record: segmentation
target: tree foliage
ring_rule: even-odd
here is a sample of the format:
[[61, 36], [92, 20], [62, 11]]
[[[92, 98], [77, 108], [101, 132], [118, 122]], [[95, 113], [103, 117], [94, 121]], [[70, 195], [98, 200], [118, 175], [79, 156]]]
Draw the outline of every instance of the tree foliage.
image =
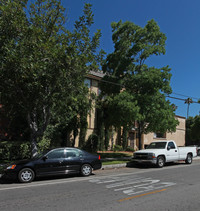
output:
[[200, 144], [200, 115], [196, 115], [195, 117], [189, 117], [186, 121], [186, 144], [189, 145], [195, 144], [198, 145]]
[[[104, 95], [109, 97], [106, 98], [112, 99], [113, 105], [109, 107], [112, 109], [112, 115], [118, 108], [115, 103], [115, 98], [119, 104], [119, 107], [124, 106], [125, 112], [120, 115], [116, 115], [121, 126], [125, 126], [124, 119], [129, 122], [137, 120], [140, 147], [141, 149], [141, 134], [144, 133], [160, 131], [175, 131], [177, 123], [174, 117], [174, 111], [173, 106], [166, 99], [165, 94], [171, 94], [170, 80], [171, 76], [169, 67], [156, 68], [147, 65], [146, 62], [151, 56], [155, 56], [165, 54], [165, 45], [166, 37], [160, 30], [158, 25], [154, 20], [150, 20], [143, 28], [131, 22], [126, 22], [122, 23], [122, 21], [111, 23], [113, 34], [112, 38], [114, 43], [114, 52], [108, 55], [105, 63], [103, 67], [104, 72], [108, 75], [103, 79], [109, 81], [109, 83], [104, 83], [101, 88]], [[118, 99], [125, 93], [123, 100]], [[130, 116], [131, 109], [135, 111]]]
[[[99, 44], [99, 39], [101, 34], [99, 30], [92, 37], [89, 29], [93, 22], [93, 15], [90, 4], [86, 4], [84, 8], [83, 15], [75, 23], [73, 32], [66, 29], [65, 26], [67, 16], [60, 0], [35, 0], [29, 7], [26, 0], [16, 1], [12, 1], [4, 0], [0, 5], [0, 58], [1, 62], [0, 67], [0, 81], [1, 99], [2, 103], [8, 112], [10, 119], [14, 112], [20, 112], [27, 121], [30, 130], [33, 153], [37, 151], [36, 143], [39, 137], [43, 135], [48, 125], [51, 123], [68, 125], [83, 109], [87, 111], [89, 108], [89, 104], [87, 96], [88, 91], [84, 86], [84, 78], [90, 66], [97, 67], [97, 60], [96, 49]], [[81, 99], [81, 103], [77, 103]]]

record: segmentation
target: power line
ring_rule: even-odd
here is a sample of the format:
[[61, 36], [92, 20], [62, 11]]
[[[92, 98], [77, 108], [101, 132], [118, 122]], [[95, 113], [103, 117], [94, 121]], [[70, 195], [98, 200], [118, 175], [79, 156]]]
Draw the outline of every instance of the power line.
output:
[[[188, 98], [186, 99], [180, 98], [167, 95], [166, 97], [179, 100], [184, 101], [185, 101], [189, 98], [190, 99], [194, 99], [199, 100], [200, 98], [198, 98], [182, 94], [178, 93], [172, 92], [172, 94], [184, 97]], [[125, 86], [116, 82], [113, 82], [105, 80], [101, 79], [103, 80], [99, 80], [104, 83], [109, 83], [110, 84], [119, 86], [123, 87]], [[192, 101], [192, 103], [195, 103], [200, 104], [198, 101]]]
[[199, 100], [199, 98], [194, 97], [181, 94], [173, 92], [172, 93], [172, 94], [182, 96], [188, 98], [196, 99]]

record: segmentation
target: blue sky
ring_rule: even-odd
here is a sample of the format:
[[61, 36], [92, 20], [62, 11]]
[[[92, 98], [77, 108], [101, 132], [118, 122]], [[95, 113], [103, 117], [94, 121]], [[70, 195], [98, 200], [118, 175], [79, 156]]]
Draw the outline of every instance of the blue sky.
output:
[[[171, 84], [173, 91], [173, 96], [179, 98], [185, 99], [188, 97], [193, 97], [194, 102], [200, 99], [200, 82], [199, 84], [200, 76], [200, 61], [199, 57], [200, 53], [199, 51], [200, 47], [200, 0], [119, 0], [62, 0], [63, 5], [67, 10], [68, 18], [67, 27], [72, 28], [74, 22], [81, 15], [85, 3], [90, 3], [93, 5], [92, 9], [94, 13], [94, 22], [93, 30], [101, 29], [102, 34], [100, 47], [108, 53], [113, 51], [112, 35], [110, 23], [114, 21], [117, 22], [120, 20], [125, 21], [131, 21], [138, 25], [144, 27], [149, 19], [153, 19], [157, 22], [162, 32], [167, 36], [166, 49], [166, 54], [163, 56], [154, 56], [148, 61], [152, 66], [159, 67], [170, 65], [172, 75]], [[182, 116], [186, 117], [187, 113], [187, 106], [183, 101], [170, 99], [171, 102], [177, 105], [176, 114]], [[200, 104], [194, 103], [190, 105], [189, 116], [194, 116], [199, 114], [200, 110]]]

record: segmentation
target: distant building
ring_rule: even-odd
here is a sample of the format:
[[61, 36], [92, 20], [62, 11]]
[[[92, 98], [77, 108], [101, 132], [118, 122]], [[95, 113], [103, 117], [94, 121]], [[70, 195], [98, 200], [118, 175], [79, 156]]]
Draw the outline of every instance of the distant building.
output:
[[[148, 145], [153, 141], [168, 140], [174, 140], [178, 146], [184, 146], [185, 144], [186, 123], [186, 119], [187, 118], [179, 116], [174, 117], [179, 121], [179, 124], [176, 129], [176, 132], [172, 133], [167, 133], [163, 134], [159, 133], [155, 133], [143, 134], [142, 137], [142, 148], [144, 148]], [[91, 92], [93, 92], [98, 96], [100, 92], [99, 85], [98, 87], [99, 82], [102, 78], [105, 75], [101, 72], [99, 72], [91, 71], [87, 76], [85, 80], [85, 83]], [[97, 109], [93, 108], [88, 116], [88, 129], [86, 139], [93, 133], [95, 133], [98, 126], [97, 123], [97, 115], [96, 110]], [[133, 128], [133, 129], [129, 131], [128, 142], [128, 146], [132, 147], [130, 148], [138, 149], [139, 143], [138, 138], [137, 129]], [[114, 136], [114, 146], [117, 142], [117, 133], [115, 133]], [[76, 141], [76, 145], [78, 146], [78, 138]], [[111, 142], [110, 145], [111, 147]]]
[[[143, 134], [142, 137], [142, 148], [146, 148], [151, 142], [156, 141], [174, 140], [176, 142], [177, 146], [185, 146], [185, 142], [186, 126], [186, 117], [176, 116], [174, 117], [179, 121], [179, 125], [177, 125], [176, 130], [176, 132], [170, 133], [171, 132], [165, 133], [153, 133]], [[135, 131], [130, 131], [129, 134], [129, 144], [132, 148], [137, 149], [138, 149], [139, 143], [137, 136], [137, 130]]]

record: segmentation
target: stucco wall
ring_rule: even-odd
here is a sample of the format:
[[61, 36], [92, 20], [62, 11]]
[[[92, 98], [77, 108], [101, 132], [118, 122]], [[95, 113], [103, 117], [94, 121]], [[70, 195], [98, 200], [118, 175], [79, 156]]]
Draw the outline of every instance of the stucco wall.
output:
[[143, 146], [146, 145], [150, 144], [152, 141], [161, 140], [174, 140], [176, 142], [177, 146], [185, 146], [185, 140], [186, 124], [186, 119], [183, 117], [176, 116], [176, 118], [179, 122], [179, 124], [176, 129], [176, 132], [172, 133], [166, 133], [166, 138], [156, 138], [154, 137], [154, 133], [145, 134], [144, 137], [143, 142]]

